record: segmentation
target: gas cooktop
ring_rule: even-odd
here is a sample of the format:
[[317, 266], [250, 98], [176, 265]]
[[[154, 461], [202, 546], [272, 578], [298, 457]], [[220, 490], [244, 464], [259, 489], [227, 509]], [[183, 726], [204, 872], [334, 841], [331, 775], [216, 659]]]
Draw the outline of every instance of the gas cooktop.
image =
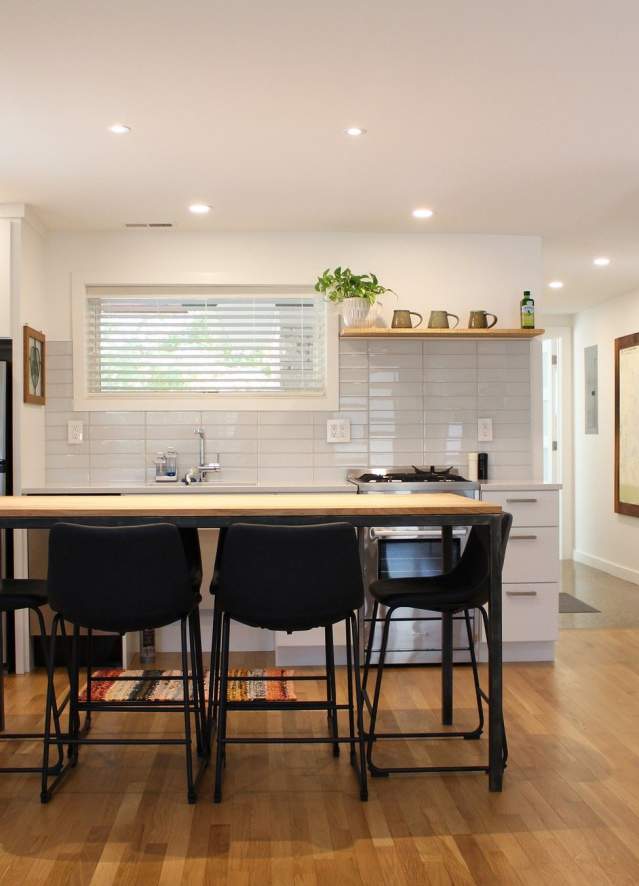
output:
[[429, 469], [415, 466], [410, 469], [393, 469], [376, 472], [365, 472], [353, 478], [362, 482], [377, 482], [381, 483], [398, 482], [466, 482], [464, 478], [455, 472], [453, 467], [439, 468], [431, 465]]
[[359, 492], [372, 491], [382, 492], [387, 491], [395, 491], [408, 492], [421, 490], [425, 491], [424, 484], [428, 484], [428, 491], [441, 491], [452, 484], [456, 484], [456, 491], [479, 490], [479, 484], [473, 481], [468, 481], [451, 466], [436, 466], [432, 465], [428, 467], [406, 466], [384, 469], [373, 468], [362, 471], [348, 471], [347, 480], [357, 486]]

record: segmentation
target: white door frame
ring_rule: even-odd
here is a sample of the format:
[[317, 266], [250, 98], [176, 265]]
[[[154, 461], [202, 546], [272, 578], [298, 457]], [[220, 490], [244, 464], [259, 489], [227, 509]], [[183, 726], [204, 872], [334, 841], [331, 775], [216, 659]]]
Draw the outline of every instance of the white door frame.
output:
[[570, 317], [562, 319], [555, 325], [547, 324], [543, 339], [555, 339], [559, 342], [558, 355], [558, 364], [560, 387], [559, 459], [560, 473], [559, 481], [563, 484], [560, 496], [560, 522], [561, 526], [560, 541], [560, 559], [571, 559], [574, 546], [574, 459], [573, 436], [574, 400], [573, 385], [573, 331]]

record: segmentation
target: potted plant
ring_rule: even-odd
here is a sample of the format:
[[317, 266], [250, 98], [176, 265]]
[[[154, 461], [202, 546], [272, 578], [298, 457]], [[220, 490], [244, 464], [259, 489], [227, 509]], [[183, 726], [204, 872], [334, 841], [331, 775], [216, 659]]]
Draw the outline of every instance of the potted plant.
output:
[[332, 272], [328, 268], [317, 280], [314, 290], [326, 294], [329, 300], [334, 303], [342, 305], [342, 317], [345, 325], [359, 327], [366, 325], [370, 309], [384, 293], [394, 291], [381, 285], [375, 274], [369, 273], [358, 275], [353, 274], [350, 268], [337, 267]]

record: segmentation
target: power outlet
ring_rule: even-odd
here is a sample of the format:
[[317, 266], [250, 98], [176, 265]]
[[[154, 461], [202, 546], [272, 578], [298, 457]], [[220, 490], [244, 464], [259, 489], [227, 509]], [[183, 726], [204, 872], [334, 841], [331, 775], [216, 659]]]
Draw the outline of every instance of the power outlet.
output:
[[332, 419], [327, 421], [326, 426], [327, 434], [326, 438], [328, 443], [347, 443], [351, 441], [351, 431], [350, 420], [346, 419]]
[[67, 422], [67, 443], [73, 445], [81, 444], [83, 441], [83, 421], [72, 420]]
[[478, 418], [478, 427], [477, 434], [478, 442], [489, 442], [493, 441], [493, 422], [492, 418]]

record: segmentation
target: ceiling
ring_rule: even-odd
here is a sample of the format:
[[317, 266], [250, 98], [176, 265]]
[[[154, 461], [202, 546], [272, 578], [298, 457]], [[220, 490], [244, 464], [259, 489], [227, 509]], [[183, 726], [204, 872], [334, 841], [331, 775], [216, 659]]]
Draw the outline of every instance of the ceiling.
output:
[[[539, 0], [530, 4], [507, 0], [427, 2], [423, 0], [182, 0], [55, 0], [0, 0], [0, 202], [29, 202], [50, 229], [120, 229], [128, 222], [171, 222], [181, 230], [345, 231], [534, 234], [543, 236], [546, 280], [560, 278], [566, 285], [544, 301], [558, 312], [569, 312], [639, 286], [639, 54], [637, 46], [639, 7], [635, 0]], [[191, 216], [186, 207], [195, 200], [211, 204], [213, 211], [206, 217]], [[132, 125], [131, 134], [116, 137], [106, 129], [117, 120]], [[412, 208], [430, 206], [436, 214], [427, 222], [411, 218]], [[593, 269], [592, 257], [609, 254], [613, 263], [606, 269]], [[351, 124], [366, 127], [367, 134], [354, 140], [343, 133]]]

